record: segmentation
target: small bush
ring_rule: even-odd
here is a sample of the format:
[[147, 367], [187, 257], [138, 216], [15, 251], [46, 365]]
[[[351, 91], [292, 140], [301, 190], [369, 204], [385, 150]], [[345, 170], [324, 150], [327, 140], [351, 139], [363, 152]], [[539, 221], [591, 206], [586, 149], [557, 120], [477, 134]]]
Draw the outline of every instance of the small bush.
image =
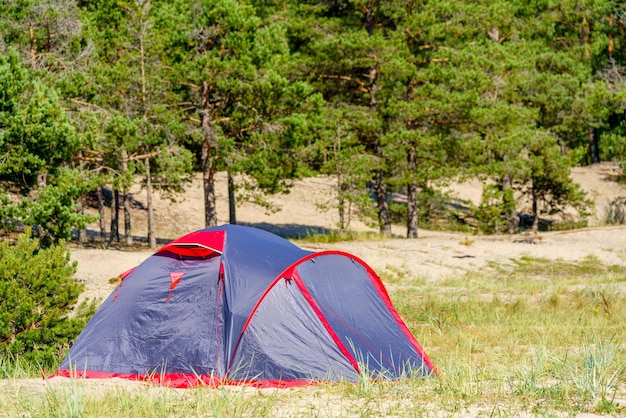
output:
[[626, 221], [626, 197], [618, 197], [608, 202], [605, 208], [604, 215], [604, 222], [608, 224], [624, 224]]
[[7, 242], [0, 242], [0, 354], [38, 364], [44, 367], [54, 367], [81, 330], [95, 309], [94, 304], [83, 304], [74, 312], [73, 307], [84, 286], [76, 282], [72, 277], [76, 270], [76, 263], [70, 261], [69, 252], [64, 248], [63, 244], [42, 248], [38, 239], [32, 238], [30, 228], [18, 238], [16, 245], [11, 245]]
[[483, 190], [480, 205], [474, 210], [474, 214], [478, 221], [478, 229], [483, 233], [491, 234], [494, 233], [510, 232], [508, 224], [512, 221], [507, 218], [515, 211], [517, 202], [514, 197], [511, 189], [507, 190], [503, 190], [499, 187], [495, 185], [486, 185]]

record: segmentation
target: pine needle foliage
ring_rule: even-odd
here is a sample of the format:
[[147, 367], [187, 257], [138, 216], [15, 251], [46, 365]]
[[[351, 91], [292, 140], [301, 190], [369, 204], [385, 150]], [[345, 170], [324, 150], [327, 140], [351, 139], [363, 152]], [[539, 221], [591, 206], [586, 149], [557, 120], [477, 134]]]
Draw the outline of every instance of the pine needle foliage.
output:
[[74, 306], [85, 286], [75, 281], [72, 277], [76, 271], [76, 262], [70, 261], [70, 254], [63, 244], [43, 248], [38, 239], [32, 237], [31, 231], [27, 229], [12, 246], [8, 241], [0, 242], [0, 357], [21, 358], [26, 361], [45, 367], [54, 367], [96, 309], [93, 303], [83, 302], [74, 313]]

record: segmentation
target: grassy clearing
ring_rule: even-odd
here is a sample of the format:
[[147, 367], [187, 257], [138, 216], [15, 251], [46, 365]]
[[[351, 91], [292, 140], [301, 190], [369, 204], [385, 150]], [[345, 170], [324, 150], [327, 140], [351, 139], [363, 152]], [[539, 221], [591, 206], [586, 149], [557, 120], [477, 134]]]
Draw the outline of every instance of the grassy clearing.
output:
[[238, 387], [214, 389], [175, 390], [138, 385], [101, 388], [93, 381], [71, 381], [61, 386], [43, 382], [38, 397], [18, 383], [36, 369], [16, 362], [0, 362], [0, 371], [11, 383], [0, 387], [0, 416], [30, 415], [35, 416], [181, 417], [194, 416], [232, 417], [319, 416], [430, 416], [434, 415], [517, 416], [522, 414], [567, 416], [587, 412], [617, 416], [626, 414], [626, 271], [624, 267], [603, 265], [592, 258], [573, 263], [524, 258], [490, 266], [482, 271], [433, 283], [417, 277], [404, 269], [390, 269], [384, 277], [394, 304], [439, 369], [437, 378], [377, 383], [364, 378], [356, 384], [331, 384], [287, 390], [260, 390]]
[[626, 314], [625, 286], [626, 268], [615, 266], [605, 266], [591, 258], [575, 263], [557, 262], [525, 257], [503, 265], [493, 265], [484, 272], [446, 280], [439, 284], [421, 287], [420, 305], [415, 294], [404, 289], [391, 291], [396, 305], [420, 341], [427, 342], [427, 350], [440, 369], [442, 375], [431, 385], [440, 386], [440, 405], [449, 410], [484, 403], [498, 406], [498, 413], [510, 411], [514, 416], [516, 407], [538, 415], [559, 411], [567, 413], [590, 412], [624, 413], [623, 401], [626, 378], [626, 325], [623, 320]]

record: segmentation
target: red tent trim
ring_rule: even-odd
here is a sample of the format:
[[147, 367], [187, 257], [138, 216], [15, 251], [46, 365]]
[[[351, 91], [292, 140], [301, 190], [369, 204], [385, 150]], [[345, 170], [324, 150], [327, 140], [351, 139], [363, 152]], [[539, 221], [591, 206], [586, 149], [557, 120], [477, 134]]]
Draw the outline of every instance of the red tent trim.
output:
[[379, 277], [371, 267], [356, 257], [352, 256], [352, 258], [361, 263], [367, 270], [373, 284], [377, 290], [383, 301], [383, 302], [389, 310], [396, 322], [400, 327], [407, 338], [412, 344], [426, 365], [427, 365], [434, 375], [436, 375], [437, 371], [433, 363], [405, 323], [393, 305], [388, 293]]
[[136, 266], [120, 274], [118, 277], [123, 280], [131, 274], [137, 267], [138, 266]]
[[272, 288], [282, 279], [294, 279], [299, 288], [310, 305], [320, 319], [332, 338], [336, 343], [338, 347], [354, 367], [359, 374], [360, 370], [356, 361], [336, 335], [334, 331], [295, 271], [298, 266], [308, 260], [325, 255], [341, 255], [347, 257], [363, 266], [366, 270], [376, 290], [381, 297], [383, 302], [402, 331], [409, 340], [426, 365], [436, 374], [436, 370], [432, 362], [393, 306], [390, 298], [381, 280], [372, 268], [361, 259], [351, 254], [342, 251], [334, 250], [327, 250], [309, 254], [295, 262], [290, 266], [273, 281], [256, 303], [246, 321], [239, 336], [232, 352], [228, 367], [230, 369], [241, 340], [258, 308]]
[[215, 231], [211, 232], [197, 231], [186, 235], [167, 244], [154, 253], [157, 254], [168, 251], [181, 256], [206, 257], [217, 254], [221, 255], [223, 252], [223, 248], [225, 236], [225, 231]]
[[153, 374], [125, 374], [95, 371], [76, 371], [60, 370], [46, 378], [60, 377], [64, 377], [76, 379], [87, 378], [118, 378], [151, 384], [159, 386], [184, 389], [204, 387], [215, 388], [223, 385], [240, 386], [249, 386], [259, 388], [285, 388], [300, 387], [320, 384], [325, 382], [311, 380], [232, 380], [219, 378], [214, 375], [206, 375], [175, 373], [161, 374], [157, 373]]

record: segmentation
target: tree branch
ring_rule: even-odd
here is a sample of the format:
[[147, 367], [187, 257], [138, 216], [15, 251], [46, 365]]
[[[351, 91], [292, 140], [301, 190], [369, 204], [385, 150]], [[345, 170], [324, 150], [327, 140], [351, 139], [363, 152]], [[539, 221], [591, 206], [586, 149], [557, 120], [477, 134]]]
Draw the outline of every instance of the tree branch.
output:
[[100, 107], [94, 104], [93, 104], [75, 99], [70, 99], [71, 102], [84, 106], [93, 108], [97, 109], [97, 110], [105, 113], [109, 113], [107, 110]]
[[361, 88], [360, 90], [365, 92], [369, 92], [370, 90], [368, 84], [358, 79], [352, 77], [336, 75], [322, 75], [322, 78], [331, 79], [338, 79], [354, 83], [360, 86]]

